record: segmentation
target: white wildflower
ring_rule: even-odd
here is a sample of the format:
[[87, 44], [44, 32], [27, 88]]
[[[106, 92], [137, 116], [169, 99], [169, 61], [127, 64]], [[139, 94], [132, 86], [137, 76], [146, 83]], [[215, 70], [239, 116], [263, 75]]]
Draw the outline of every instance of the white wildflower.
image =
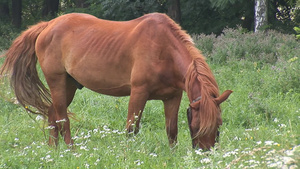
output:
[[144, 162], [139, 160], [134, 161], [134, 165], [135, 164], [138, 166], [142, 165]]
[[79, 157], [83, 154], [75, 153], [73, 155], [78, 158]]
[[265, 145], [273, 145], [274, 141], [265, 141]]
[[98, 132], [98, 129], [93, 129], [93, 132], [96, 133]]
[[157, 154], [153, 153], [148, 154], [153, 157], [157, 157]]
[[286, 124], [279, 124], [278, 127], [282, 128], [286, 128], [287, 127]]
[[281, 168], [282, 166], [282, 162], [278, 161], [278, 162], [268, 164], [268, 167], [273, 168]]
[[293, 158], [289, 157], [282, 157], [282, 161], [285, 163], [283, 164], [290, 165], [296, 162]]
[[110, 129], [105, 125], [104, 124], [103, 129], [106, 131], [110, 131], [112, 129]]
[[51, 125], [44, 128], [47, 130], [47, 129], [51, 130], [49, 129], [54, 129], [56, 127]]
[[211, 159], [209, 158], [205, 158], [200, 160], [201, 163], [205, 163], [206, 164], [211, 162]]
[[36, 115], [36, 120], [39, 121], [45, 120], [44, 119], [44, 117], [40, 115], [38, 115], [37, 117]]
[[58, 120], [55, 122], [58, 123], [66, 122], [66, 121], [65, 117], [64, 119]]
[[256, 144], [259, 145], [263, 142], [261, 141], [257, 141]]
[[79, 143], [75, 143], [76, 147], [77, 146], [83, 145], [83, 142]]
[[233, 140], [240, 140], [242, 139], [236, 136]]
[[237, 151], [232, 151], [230, 152], [226, 152], [223, 156], [224, 158], [234, 155], [238, 154]]
[[83, 150], [89, 151], [90, 150], [86, 147], [88, 146], [80, 146], [80, 149]]
[[24, 146], [24, 150], [31, 148], [30, 146], [26, 146], [25, 148]]
[[51, 155], [47, 155], [44, 159], [47, 161], [45, 162], [52, 162], [53, 160], [52, 158], [51, 160]]
[[94, 165], [98, 165], [98, 164], [100, 161], [100, 159], [97, 159], [94, 164]]
[[80, 138], [79, 136], [75, 136], [71, 138], [74, 140], [76, 140]]
[[120, 132], [117, 130], [113, 130], [112, 133], [116, 134], [116, 133]]
[[204, 154], [202, 149], [197, 149], [199, 150], [195, 150], [195, 153], [199, 155], [203, 155]]
[[89, 132], [88, 134], [83, 137], [85, 139], [92, 137], [91, 136]]

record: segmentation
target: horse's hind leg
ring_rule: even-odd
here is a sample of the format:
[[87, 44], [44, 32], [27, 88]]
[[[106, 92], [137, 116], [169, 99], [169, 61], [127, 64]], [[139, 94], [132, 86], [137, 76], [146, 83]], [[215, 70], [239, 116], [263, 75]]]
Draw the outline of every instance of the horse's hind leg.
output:
[[70, 123], [69, 119], [67, 115], [67, 108], [73, 99], [76, 90], [76, 86], [66, 72], [65, 74], [57, 75], [53, 75], [49, 76], [45, 75], [46, 78], [50, 89], [52, 100], [53, 103], [49, 109], [48, 116], [48, 120], [50, 129], [49, 144], [52, 145], [57, 145], [58, 143], [58, 133], [60, 132], [63, 137], [66, 144], [69, 145], [73, 144], [72, 140], [71, 139], [70, 127]]
[[49, 145], [57, 145], [58, 141], [58, 128], [55, 121], [56, 121], [55, 118], [55, 111], [53, 107], [53, 104], [52, 104], [49, 109], [48, 112], [48, 123], [49, 127], [48, 125], [49, 131]]

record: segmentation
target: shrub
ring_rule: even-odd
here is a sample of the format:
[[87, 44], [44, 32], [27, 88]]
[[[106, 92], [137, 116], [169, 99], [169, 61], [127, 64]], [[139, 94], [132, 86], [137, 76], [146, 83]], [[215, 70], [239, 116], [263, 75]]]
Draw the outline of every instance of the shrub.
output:
[[11, 44], [11, 43], [14, 39], [19, 33], [12, 25], [4, 23], [5, 22], [0, 21], [0, 51], [3, 50], [8, 49]]
[[256, 62], [275, 64], [279, 59], [283, 60], [287, 60], [291, 58], [296, 57], [300, 53], [299, 42], [297, 42], [293, 35], [288, 35], [277, 32], [272, 30], [265, 32], [259, 32], [255, 33], [251, 32], [246, 32], [240, 28], [235, 30], [233, 29], [225, 29], [221, 35], [217, 37], [214, 35], [194, 35], [193, 37], [198, 48], [203, 51], [204, 55], [213, 63], [218, 63], [222, 64], [232, 60], [238, 60], [245, 59], [249, 61]]

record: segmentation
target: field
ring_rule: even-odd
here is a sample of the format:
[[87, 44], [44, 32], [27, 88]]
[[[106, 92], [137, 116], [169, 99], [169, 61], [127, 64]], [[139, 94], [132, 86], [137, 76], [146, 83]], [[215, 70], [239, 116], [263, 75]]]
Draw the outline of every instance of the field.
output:
[[[0, 168], [139, 168], [292, 168], [300, 168], [300, 63], [299, 58], [300, 44], [292, 35], [284, 35], [276, 32], [260, 33], [247, 33], [239, 30], [225, 30], [223, 35], [216, 38], [214, 35], [193, 35], [197, 47], [202, 50], [217, 80], [221, 92], [227, 89], [235, 91], [227, 101], [222, 104], [222, 112], [223, 124], [220, 130], [220, 142], [210, 151], [205, 152], [192, 148], [190, 135], [187, 123], [186, 110], [189, 104], [186, 94], [182, 100], [179, 115], [179, 125], [178, 144], [174, 147], [169, 147], [165, 129], [163, 106], [162, 101], [148, 101], [141, 121], [142, 127], [137, 135], [128, 137], [124, 129], [127, 112], [128, 97], [113, 97], [97, 94], [86, 89], [78, 90], [69, 110], [76, 114], [71, 118], [72, 135], [75, 143], [73, 147], [66, 146], [61, 138], [59, 147], [55, 148], [47, 146], [48, 136], [47, 126], [41, 116], [29, 114], [16, 103], [13, 93], [9, 88], [9, 84], [5, 78], [0, 83]], [[0, 63], [4, 63], [2, 58]]]

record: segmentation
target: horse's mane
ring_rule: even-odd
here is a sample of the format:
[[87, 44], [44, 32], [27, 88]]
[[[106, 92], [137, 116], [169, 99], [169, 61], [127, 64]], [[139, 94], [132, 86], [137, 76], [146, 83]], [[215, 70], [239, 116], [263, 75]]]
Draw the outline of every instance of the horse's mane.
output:
[[217, 106], [213, 99], [219, 96], [219, 91], [218, 86], [213, 74], [210, 69], [206, 62], [205, 58], [197, 48], [196, 48], [192, 39], [185, 31], [181, 29], [182, 28], [167, 16], [169, 25], [172, 30], [174, 36], [182, 42], [185, 46], [189, 53], [192, 58], [192, 62], [189, 66], [185, 76], [185, 86], [187, 94], [191, 102], [192, 92], [192, 84], [198, 84], [201, 92], [201, 100], [198, 101], [200, 105], [199, 106], [198, 117], [200, 121], [200, 125], [198, 135], [202, 135], [210, 133], [214, 130], [218, 121], [220, 117], [219, 111]]

